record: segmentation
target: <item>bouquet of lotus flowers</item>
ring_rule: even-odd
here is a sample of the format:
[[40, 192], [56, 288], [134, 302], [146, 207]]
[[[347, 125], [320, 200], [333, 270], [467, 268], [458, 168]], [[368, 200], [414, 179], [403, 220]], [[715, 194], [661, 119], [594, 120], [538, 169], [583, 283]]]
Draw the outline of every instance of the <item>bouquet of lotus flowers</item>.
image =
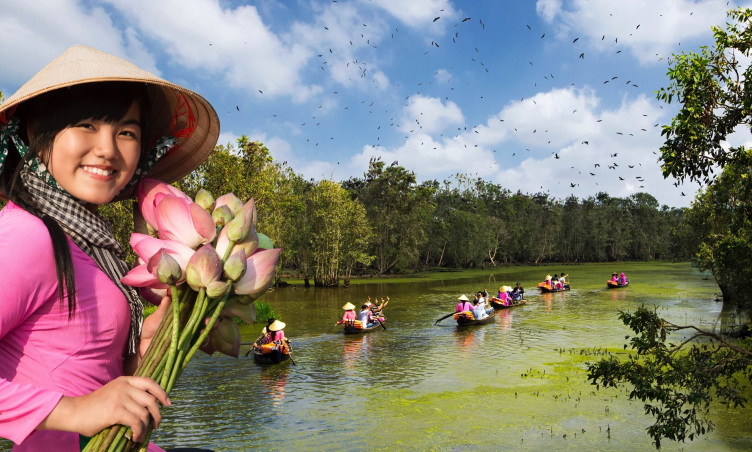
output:
[[[151, 377], [169, 394], [198, 349], [205, 346], [238, 358], [241, 334], [232, 318], [236, 316], [249, 323], [255, 321], [255, 308], [253, 301], [265, 293], [271, 284], [281, 249], [273, 249], [270, 239], [256, 231], [257, 215], [253, 198], [244, 204], [234, 194], [226, 194], [216, 199], [203, 189], [197, 193], [195, 201], [173, 186], [151, 179], [143, 179], [137, 191], [140, 214], [136, 213], [136, 232], [131, 235], [130, 244], [139, 257], [138, 264], [120, 281], [139, 289], [143, 298], [156, 304], [166, 295], [171, 296], [171, 310], [166, 314], [136, 371], [135, 376]], [[143, 443], [133, 443], [130, 428], [117, 425], [105, 429], [90, 440], [84, 451], [121, 451], [135, 449], [146, 451], [151, 433], [151, 427]], [[215, 326], [222, 314], [228, 317]]]

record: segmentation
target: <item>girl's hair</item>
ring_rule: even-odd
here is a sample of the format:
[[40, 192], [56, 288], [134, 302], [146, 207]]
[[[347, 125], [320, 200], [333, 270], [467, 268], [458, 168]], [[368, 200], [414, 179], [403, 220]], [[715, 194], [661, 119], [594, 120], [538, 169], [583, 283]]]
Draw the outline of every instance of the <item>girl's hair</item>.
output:
[[[124, 117], [134, 102], [139, 105], [141, 128], [141, 150], [140, 161], [145, 158], [149, 137], [148, 125], [150, 116], [148, 95], [146, 85], [128, 82], [97, 82], [59, 89], [31, 98], [20, 105], [14, 114], [20, 118], [19, 136], [24, 142], [29, 143], [29, 152], [23, 158], [16, 152], [9, 152], [6, 158], [4, 171], [0, 175], [0, 189], [10, 201], [42, 220], [50, 235], [55, 259], [58, 297], [62, 304], [67, 290], [69, 318], [73, 315], [76, 303], [75, 279], [70, 247], [67, 236], [57, 221], [41, 212], [38, 203], [20, 180], [20, 174], [25, 162], [38, 156], [48, 168], [54, 141], [59, 133], [83, 120], [102, 120], [108, 123], [117, 123]], [[29, 125], [35, 132], [30, 143], [27, 133]]]

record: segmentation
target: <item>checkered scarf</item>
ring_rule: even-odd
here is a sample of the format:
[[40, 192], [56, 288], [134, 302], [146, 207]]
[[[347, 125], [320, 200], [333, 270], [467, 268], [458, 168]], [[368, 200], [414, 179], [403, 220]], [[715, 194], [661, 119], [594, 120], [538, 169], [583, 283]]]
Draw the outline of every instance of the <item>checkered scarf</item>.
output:
[[39, 211], [53, 218], [78, 247], [94, 260], [100, 268], [124, 294], [130, 305], [131, 317], [128, 341], [128, 355], [136, 354], [143, 321], [143, 305], [136, 291], [132, 288], [121, 283], [120, 279], [129, 271], [129, 265], [123, 260], [124, 252], [120, 244], [114, 236], [110, 226], [102, 217], [88, 210], [74, 198], [49, 185], [27, 167], [19, 175], [31, 195], [36, 199]]

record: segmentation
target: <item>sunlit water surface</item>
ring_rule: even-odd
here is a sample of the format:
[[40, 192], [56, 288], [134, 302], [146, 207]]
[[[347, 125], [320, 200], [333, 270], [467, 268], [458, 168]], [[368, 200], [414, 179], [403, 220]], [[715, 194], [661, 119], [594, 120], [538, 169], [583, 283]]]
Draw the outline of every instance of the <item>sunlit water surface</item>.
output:
[[[664, 317], [676, 323], [690, 323], [716, 329], [721, 327], [721, 304], [713, 301], [717, 288], [711, 279], [685, 264], [653, 264], [583, 265], [575, 267], [511, 267], [473, 278], [428, 280], [424, 282], [359, 284], [346, 289], [283, 288], [264, 297], [287, 324], [286, 334], [293, 342], [295, 364], [261, 367], [250, 358], [233, 359], [223, 356], [197, 356], [172, 395], [173, 407], [164, 411], [165, 419], [153, 439], [163, 447], [200, 446], [226, 451], [263, 450], [356, 450], [377, 449], [448, 450], [655, 450], [645, 430], [652, 422], [638, 401], [629, 401], [625, 390], [599, 390], [585, 381], [586, 361], [599, 359], [605, 350], [622, 355], [627, 329], [617, 318], [619, 310], [634, 310], [638, 305], [656, 306]], [[457, 296], [487, 287], [489, 291], [521, 281], [527, 289], [528, 305], [497, 313], [495, 323], [459, 329], [450, 317], [434, 327], [435, 320], [454, 310]], [[715, 431], [690, 443], [663, 442], [663, 450], [751, 450], [752, 444], [747, 410], [729, 410], [720, 406], [714, 408]], [[344, 336], [339, 328], [326, 332], [336, 321], [346, 301], [360, 305], [367, 297], [389, 297], [386, 329], [359, 336]], [[547, 271], [569, 273], [573, 291], [539, 296], [534, 286]], [[605, 281], [613, 270], [626, 271], [632, 285], [624, 289], [606, 290]], [[243, 341], [253, 342], [262, 326], [256, 325], [244, 331]]]

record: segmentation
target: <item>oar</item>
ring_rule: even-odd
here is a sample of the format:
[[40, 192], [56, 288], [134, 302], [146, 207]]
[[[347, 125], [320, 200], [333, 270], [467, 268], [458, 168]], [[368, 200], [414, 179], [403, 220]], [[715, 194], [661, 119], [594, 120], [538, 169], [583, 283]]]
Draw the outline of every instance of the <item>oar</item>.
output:
[[457, 312], [453, 312], [439, 319], [434, 323], [437, 324], [441, 321], [455, 314]]
[[379, 318], [376, 318], [376, 319], [382, 327], [383, 328], [385, 329], [383, 330], [387, 330], [386, 328]]
[[332, 329], [338, 325], [339, 325], [339, 321], [338, 323], [336, 323], [325, 332], [328, 333], [332, 330]]
[[288, 350], [288, 354], [293, 365], [296, 366], [296, 364], [292, 356], [292, 351], [291, 344], [289, 340], [287, 340]]

